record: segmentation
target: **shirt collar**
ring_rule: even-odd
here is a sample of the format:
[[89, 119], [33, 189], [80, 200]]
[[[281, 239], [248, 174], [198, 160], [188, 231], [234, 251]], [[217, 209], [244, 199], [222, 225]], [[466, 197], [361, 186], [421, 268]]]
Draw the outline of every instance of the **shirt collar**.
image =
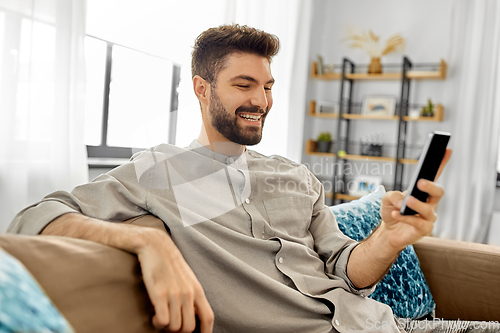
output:
[[241, 155], [233, 156], [227, 156], [213, 151], [207, 146], [203, 146], [199, 141], [195, 139], [191, 143], [188, 147], [188, 149], [204, 156], [225, 164], [231, 164], [236, 160], [240, 158], [240, 156], [245, 155], [247, 154], [248, 150], [244, 150], [246, 151]]

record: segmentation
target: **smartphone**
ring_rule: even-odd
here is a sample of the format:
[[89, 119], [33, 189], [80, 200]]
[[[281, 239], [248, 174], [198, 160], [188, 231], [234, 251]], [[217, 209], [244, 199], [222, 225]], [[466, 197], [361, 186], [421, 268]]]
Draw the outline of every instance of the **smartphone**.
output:
[[434, 181], [445, 154], [447, 145], [452, 134], [445, 132], [435, 131], [430, 133], [425, 144], [417, 165], [417, 169], [410, 182], [410, 187], [409, 187], [400, 210], [401, 215], [413, 215], [418, 214], [413, 210], [405, 205], [409, 197], [412, 196], [423, 202], [427, 201], [428, 193], [420, 191], [417, 187], [417, 183], [420, 179], [424, 179]]

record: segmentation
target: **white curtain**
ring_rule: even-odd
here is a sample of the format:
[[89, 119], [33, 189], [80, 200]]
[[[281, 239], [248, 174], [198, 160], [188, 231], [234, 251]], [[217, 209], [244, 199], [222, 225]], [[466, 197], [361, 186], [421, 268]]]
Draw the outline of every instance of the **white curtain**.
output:
[[85, 32], [85, 0], [0, 0], [0, 185], [0, 234], [4, 231], [17, 212], [26, 206], [38, 201], [48, 193], [58, 190], [71, 190], [74, 186], [88, 181], [88, 172], [83, 134], [85, 73], [84, 66], [83, 40]]
[[440, 181], [446, 190], [446, 195], [438, 210], [439, 218], [434, 230], [436, 236], [453, 239], [481, 242], [485, 242], [491, 220], [494, 202], [496, 177], [496, 167], [500, 118], [499, 46], [500, 36], [500, 3], [496, 0], [462, 0], [454, 2], [453, 12], [449, 77], [448, 107], [453, 116], [451, 147], [455, 149], [452, 158]]
[[297, 162], [301, 162], [304, 111], [306, 107], [306, 93], [308, 69], [309, 42], [311, 26], [312, 8], [312, 0], [227, 0], [226, 24], [232, 23], [245, 24], [277, 35], [281, 43], [280, 51], [271, 64], [272, 75], [276, 80], [273, 90], [274, 104], [265, 124], [262, 141], [256, 146], [250, 148], [266, 155], [278, 154], [289, 158]]

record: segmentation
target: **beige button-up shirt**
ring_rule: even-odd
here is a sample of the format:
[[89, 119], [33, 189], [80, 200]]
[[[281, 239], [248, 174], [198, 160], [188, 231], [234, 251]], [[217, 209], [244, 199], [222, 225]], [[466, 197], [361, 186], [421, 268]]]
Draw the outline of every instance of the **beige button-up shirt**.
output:
[[64, 213], [79, 212], [88, 216], [109, 221], [120, 222], [139, 215], [152, 214], [164, 221], [175, 243], [198, 278], [215, 313], [214, 332], [285, 332], [350, 332], [367, 331], [376, 325], [390, 327], [385, 332], [397, 332], [390, 307], [365, 297], [375, 288], [357, 290], [347, 276], [346, 267], [350, 253], [357, 243], [342, 234], [331, 211], [324, 203], [323, 187], [305, 166], [278, 156], [267, 157], [250, 150], [239, 156], [224, 156], [202, 146], [195, 140], [187, 149], [164, 144], [134, 155], [130, 162], [96, 178], [91, 183], [76, 187], [71, 193], [60, 191], [50, 194], [40, 202], [21, 211], [8, 228], [9, 233], [38, 234], [51, 221]]

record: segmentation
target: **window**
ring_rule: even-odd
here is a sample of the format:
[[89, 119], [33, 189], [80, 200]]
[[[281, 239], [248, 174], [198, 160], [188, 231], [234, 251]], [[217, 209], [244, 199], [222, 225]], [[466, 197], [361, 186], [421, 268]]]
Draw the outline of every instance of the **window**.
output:
[[[177, 107], [177, 89], [179, 84], [180, 68], [168, 60], [87, 35], [85, 42], [85, 47], [87, 78], [85, 136], [89, 159], [89, 165], [94, 168], [103, 166], [102, 158], [115, 158], [128, 159], [135, 152], [151, 146], [166, 142], [175, 144], [176, 113]], [[113, 161], [112, 165], [121, 164]]]

